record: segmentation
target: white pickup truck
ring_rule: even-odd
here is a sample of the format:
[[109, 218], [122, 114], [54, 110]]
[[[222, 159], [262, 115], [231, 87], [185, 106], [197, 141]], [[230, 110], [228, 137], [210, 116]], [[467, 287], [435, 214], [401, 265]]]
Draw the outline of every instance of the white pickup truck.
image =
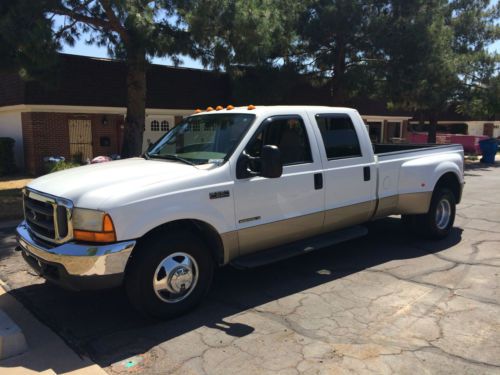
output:
[[360, 224], [389, 215], [401, 214], [408, 226], [424, 236], [440, 239], [447, 235], [454, 222], [456, 204], [460, 202], [463, 183], [463, 148], [459, 145], [372, 145], [365, 125], [357, 110], [346, 108], [295, 106], [246, 107], [230, 108], [211, 109], [188, 117], [159, 140], [143, 157], [86, 166], [47, 175], [32, 181], [24, 191], [25, 220], [17, 227], [18, 248], [28, 263], [41, 275], [51, 281], [73, 289], [105, 288], [124, 284], [133, 305], [142, 312], [159, 317], [170, 317], [193, 307], [208, 291], [215, 268], [230, 263], [240, 267], [251, 267], [299, 254], [364, 235], [367, 229]]

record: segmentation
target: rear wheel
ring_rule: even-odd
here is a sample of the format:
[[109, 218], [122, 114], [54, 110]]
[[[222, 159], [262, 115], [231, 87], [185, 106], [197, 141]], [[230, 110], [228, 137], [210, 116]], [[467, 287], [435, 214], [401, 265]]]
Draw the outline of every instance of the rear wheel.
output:
[[450, 232], [455, 219], [456, 209], [456, 202], [454, 194], [448, 188], [437, 188], [433, 194], [429, 210], [426, 214], [416, 215], [402, 215], [403, 223], [406, 225], [414, 232], [425, 237], [435, 239], [441, 239], [447, 236]]
[[143, 241], [134, 252], [125, 276], [125, 287], [130, 300], [134, 307], [144, 314], [161, 318], [169, 318], [183, 313], [197, 305], [208, 291], [213, 277], [214, 265], [209, 249], [197, 238], [191, 233], [186, 232], [177, 234], [157, 234]]

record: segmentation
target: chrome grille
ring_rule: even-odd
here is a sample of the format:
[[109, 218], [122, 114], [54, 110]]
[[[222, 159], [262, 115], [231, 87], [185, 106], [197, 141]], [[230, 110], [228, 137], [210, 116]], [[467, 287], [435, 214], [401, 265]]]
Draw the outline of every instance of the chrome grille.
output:
[[23, 195], [24, 210], [25, 220], [31, 232], [38, 238], [55, 243], [62, 243], [71, 239], [72, 233], [71, 221], [72, 207], [71, 201], [43, 194], [26, 188]]

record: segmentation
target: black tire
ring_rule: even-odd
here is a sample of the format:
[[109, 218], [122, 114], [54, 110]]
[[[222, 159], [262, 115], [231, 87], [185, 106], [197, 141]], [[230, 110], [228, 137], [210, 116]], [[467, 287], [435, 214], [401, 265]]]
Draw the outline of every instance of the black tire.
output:
[[[158, 233], [141, 241], [133, 253], [125, 275], [125, 288], [130, 301], [137, 310], [146, 315], [162, 319], [172, 318], [194, 308], [203, 298], [209, 290], [213, 278], [214, 264], [209, 248], [191, 232], [181, 232], [179, 233]], [[159, 297], [157, 292], [164, 298], [172, 300], [176, 295], [165, 291], [166, 295], [156, 291], [153, 285], [153, 279], [162, 261], [176, 252], [189, 255], [195, 262], [197, 270], [197, 281], [191, 291], [181, 300], [177, 302], [166, 302]]]
[[[449, 189], [438, 187], [433, 194], [429, 210], [426, 214], [416, 215], [403, 215], [402, 218], [404, 223], [416, 234], [426, 238], [439, 240], [448, 236], [454, 223], [456, 211], [456, 200], [454, 195]], [[442, 203], [444, 200], [444, 206], [447, 207], [446, 211], [448, 211], [447, 219], [439, 219], [443, 216], [438, 215], [438, 211], [443, 209]]]

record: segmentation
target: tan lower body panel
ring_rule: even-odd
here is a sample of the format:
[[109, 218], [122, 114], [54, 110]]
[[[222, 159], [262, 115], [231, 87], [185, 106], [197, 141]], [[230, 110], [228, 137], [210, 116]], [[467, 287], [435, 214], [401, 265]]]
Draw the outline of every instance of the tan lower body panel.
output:
[[260, 250], [284, 244], [289, 243], [320, 234], [323, 223], [324, 216], [324, 212], [315, 213], [278, 221], [243, 229], [238, 232], [240, 252], [240, 256]]
[[430, 205], [432, 197], [433, 191], [429, 192], [413, 193], [399, 195], [398, 204], [396, 212], [398, 214], [422, 214], [428, 212]]
[[390, 215], [403, 214], [422, 214], [428, 212], [432, 196], [432, 192], [421, 192], [419, 193], [411, 193], [391, 196], [380, 199], [375, 217], [376, 218], [382, 218]]
[[376, 214], [373, 216], [377, 201], [369, 201], [332, 209], [322, 212], [315, 213], [255, 226], [235, 231], [225, 233], [221, 235], [224, 248], [224, 259], [225, 263], [239, 256], [249, 254], [261, 250], [297, 241], [324, 233], [363, 223], [373, 218], [379, 218], [395, 214], [418, 214], [428, 212], [433, 192], [424, 192], [390, 196], [379, 200]]
[[343, 207], [332, 209], [325, 211], [325, 219], [322, 232], [329, 232], [335, 230], [344, 228], [352, 225], [356, 225], [370, 220], [373, 215], [377, 201], [368, 201]]
[[224, 264], [227, 264], [230, 260], [234, 259], [240, 255], [239, 248], [238, 235], [238, 231], [230, 231], [220, 235], [221, 237], [224, 253]]

